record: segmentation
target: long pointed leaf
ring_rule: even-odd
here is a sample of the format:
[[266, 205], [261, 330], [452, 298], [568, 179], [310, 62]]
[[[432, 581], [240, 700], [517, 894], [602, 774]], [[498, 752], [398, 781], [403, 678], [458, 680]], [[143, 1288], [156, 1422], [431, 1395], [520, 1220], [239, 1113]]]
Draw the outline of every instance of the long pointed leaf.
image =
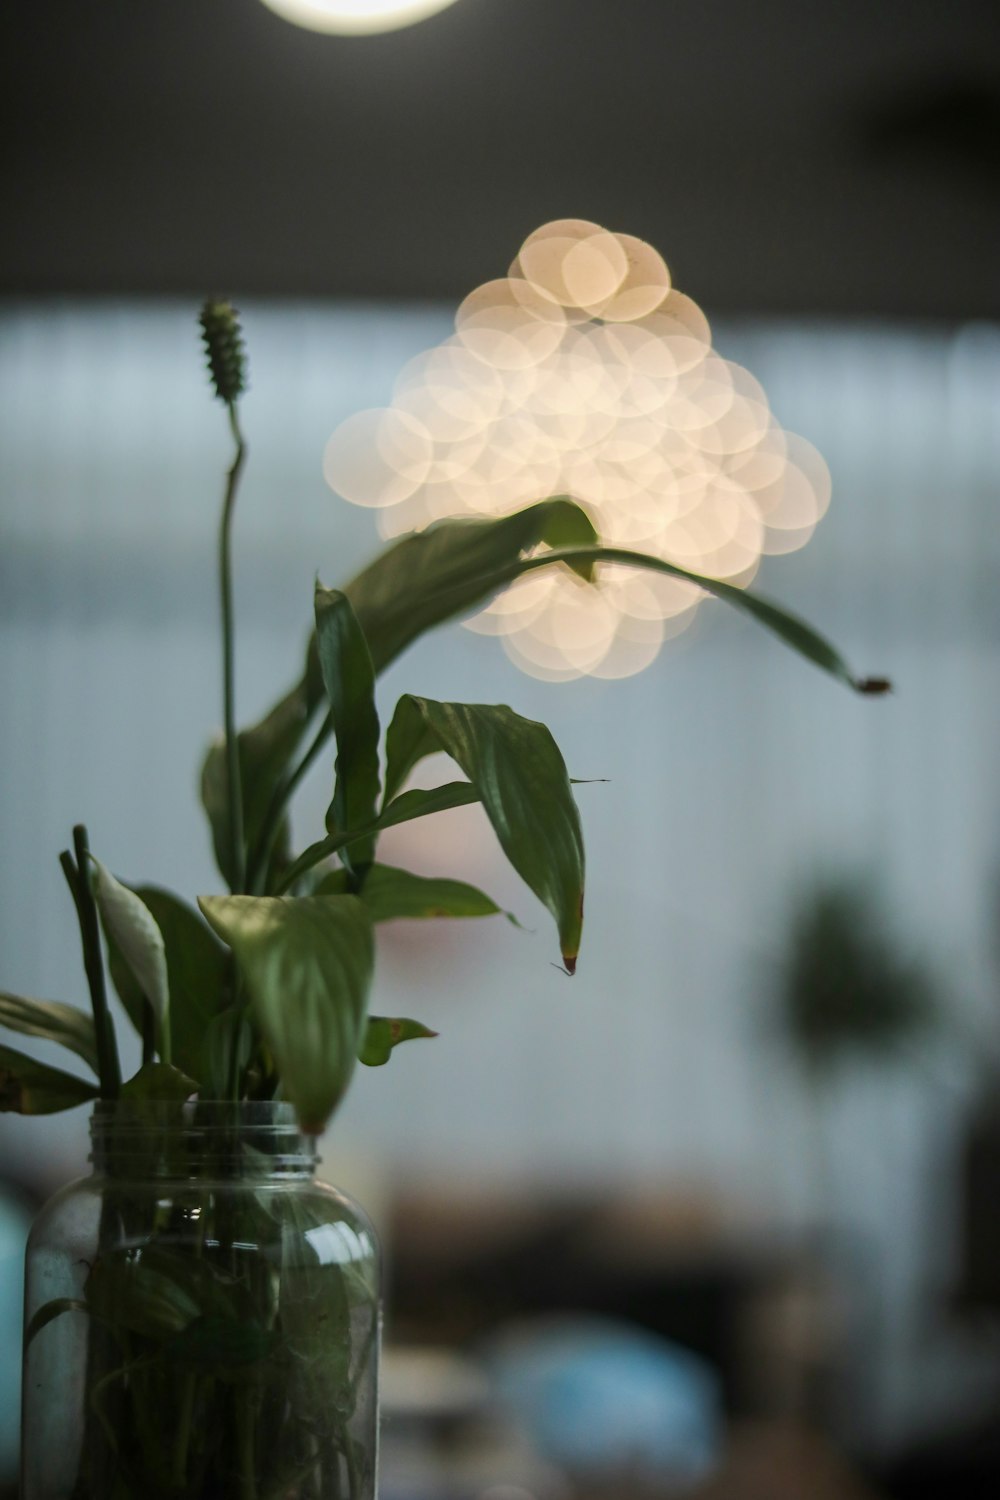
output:
[[[421, 876], [407, 870], [382, 864], [374, 864], [369, 870], [359, 894], [375, 923], [401, 918], [481, 917], [501, 914], [501, 909], [491, 898], [471, 884], [448, 878]], [[349, 890], [345, 871], [334, 871], [322, 881], [314, 894], [344, 894]]]
[[[890, 690], [886, 679], [855, 676], [834, 646], [808, 624], [772, 601], [723, 581], [697, 574], [657, 557], [625, 549], [598, 545], [561, 547], [540, 555], [518, 559], [481, 577], [477, 582], [484, 594], [492, 594], [524, 574], [550, 565], [562, 563], [579, 569], [588, 563], [592, 566], [605, 562], [627, 565], [660, 573], [696, 584], [707, 592], [748, 614], [802, 656], [861, 694], [880, 695]], [[449, 600], [439, 600], [439, 607], [446, 608]], [[462, 597], [461, 591], [451, 591], [454, 598]]]
[[351, 1077], [363, 1030], [373, 962], [373, 938], [370, 918], [362, 902], [353, 896], [289, 898], [201, 897], [199, 903], [210, 925], [233, 950], [247, 985], [253, 1014], [273, 1054], [288, 1098], [293, 1102], [305, 1131], [319, 1134], [338, 1103]]
[[[513, 564], [523, 553], [541, 544], [563, 548], [593, 543], [598, 537], [585, 511], [567, 496], [545, 500], [496, 520], [464, 519], [440, 521], [421, 532], [406, 536], [384, 551], [345, 588], [366, 636], [377, 672], [382, 670], [421, 634], [455, 615], [481, 604], [495, 591], [490, 579], [495, 570]], [[585, 557], [574, 565], [586, 576], [593, 564]]]
[[75, 1107], [98, 1097], [98, 1088], [85, 1080], [38, 1062], [11, 1048], [0, 1046], [0, 1111], [32, 1115], [52, 1113]]
[[[419, 755], [438, 748], [449, 754], [469, 778], [512, 865], [553, 914], [558, 928], [563, 958], [569, 972], [574, 972], [582, 927], [584, 856], [579, 816], [562, 756], [547, 727], [517, 714], [507, 706], [445, 703], [406, 695], [399, 702], [388, 736], [387, 786], [398, 786]], [[427, 737], [415, 732], [414, 723], [419, 718], [431, 733]]]
[[[315, 608], [318, 658], [330, 707], [337, 747], [335, 791], [326, 824], [332, 834], [367, 825], [375, 818], [380, 781], [378, 752], [380, 729], [374, 698], [375, 674], [367, 641], [348, 598], [343, 592], [316, 587]], [[351, 849], [351, 863], [360, 873], [372, 862], [374, 839], [356, 840]]]
[[[511, 515], [495, 519], [458, 519], [441, 521], [386, 548], [344, 588], [367, 639], [375, 671], [380, 673], [424, 632], [489, 600], [496, 587], [490, 582], [493, 571], [538, 546], [565, 547], [595, 543], [597, 534], [587, 513], [569, 497], [560, 496], [539, 501]], [[239, 735], [245, 830], [251, 846], [256, 841], [269, 795], [282, 771], [286, 768], [324, 694], [315, 632], [310, 639], [304, 674], [259, 723]], [[224, 753], [218, 743], [208, 753], [202, 773], [202, 799], [209, 816], [219, 870], [228, 879], [228, 833]], [[588, 578], [592, 563], [567, 564]]]
[[438, 812], [470, 804], [480, 800], [476, 789], [467, 782], [453, 782], [434, 789], [412, 789], [394, 798], [373, 823], [363, 828], [334, 836], [330, 835], [309, 846], [285, 872], [280, 892], [290, 890], [302, 876], [326, 859], [349, 846], [358, 839], [365, 839], [383, 829]]
[[99, 1075], [96, 1043], [93, 1019], [90, 1014], [61, 1002], [43, 1001], [17, 996], [8, 992], [0, 992], [0, 1025], [19, 1033], [58, 1043], [80, 1056]]

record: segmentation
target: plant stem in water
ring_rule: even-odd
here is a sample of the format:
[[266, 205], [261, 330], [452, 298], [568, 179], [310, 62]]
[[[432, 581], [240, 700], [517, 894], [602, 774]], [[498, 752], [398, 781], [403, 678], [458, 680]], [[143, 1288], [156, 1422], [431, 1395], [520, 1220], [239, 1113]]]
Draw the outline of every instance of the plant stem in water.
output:
[[231, 890], [238, 894], [245, 890], [245, 852], [241, 777], [235, 719], [235, 644], [231, 556], [231, 528], [237, 490], [246, 454], [246, 447], [239, 425], [235, 404], [231, 402], [228, 406], [230, 425], [236, 447], [235, 457], [228, 474], [221, 522], [219, 552], [219, 574], [223, 640], [223, 677], [224, 723], [228, 816], [230, 877]]

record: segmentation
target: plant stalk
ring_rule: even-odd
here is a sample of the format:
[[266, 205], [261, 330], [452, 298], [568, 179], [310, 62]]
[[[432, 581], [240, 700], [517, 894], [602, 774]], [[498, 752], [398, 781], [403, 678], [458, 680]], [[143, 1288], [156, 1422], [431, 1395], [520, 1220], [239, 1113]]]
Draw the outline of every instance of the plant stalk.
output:
[[240, 429], [235, 403], [230, 401], [227, 405], [231, 430], [236, 446], [235, 458], [228, 472], [220, 529], [219, 556], [219, 576], [223, 641], [223, 687], [225, 750], [227, 785], [230, 877], [230, 889], [234, 894], [243, 893], [246, 883], [242, 788], [235, 714], [235, 645], [231, 553], [231, 530], [237, 490], [246, 455], [246, 445]]
[[112, 1019], [108, 1007], [98, 913], [91, 887], [89, 869], [90, 856], [88, 835], [84, 825], [77, 825], [73, 831], [76, 864], [67, 850], [60, 855], [60, 862], [77, 910], [83, 953], [84, 966], [91, 997], [102, 1099], [117, 1099], [121, 1084], [121, 1073]]

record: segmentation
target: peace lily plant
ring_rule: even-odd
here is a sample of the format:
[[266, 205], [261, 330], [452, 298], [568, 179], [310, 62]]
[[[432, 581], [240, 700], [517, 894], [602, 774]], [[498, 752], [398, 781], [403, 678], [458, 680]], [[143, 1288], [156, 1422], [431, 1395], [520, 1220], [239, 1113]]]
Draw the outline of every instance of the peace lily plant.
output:
[[[480, 802], [510, 863], [553, 916], [565, 969], [575, 970], [583, 916], [584, 852], [578, 810], [562, 755], [547, 728], [502, 705], [443, 702], [406, 694], [398, 702], [383, 738], [375, 701], [376, 677], [425, 631], [471, 611], [530, 570], [561, 567], [593, 582], [603, 562], [632, 565], [687, 580], [748, 614], [809, 660], [859, 692], [882, 692], [882, 681], [855, 679], [837, 652], [810, 627], [758, 596], [653, 557], [602, 545], [585, 510], [568, 496], [549, 497], [500, 519], [446, 520], [390, 544], [362, 572], [339, 588], [316, 585], [313, 630], [301, 676], [258, 724], [237, 731], [230, 538], [246, 450], [238, 413], [246, 361], [237, 314], [226, 302], [208, 302], [200, 314], [212, 383], [226, 410], [236, 450], [225, 486], [219, 541], [225, 730], [204, 759], [200, 789], [226, 894], [203, 895], [196, 906], [157, 886], [126, 887], [92, 852], [83, 826], [60, 858], [79, 921], [91, 1010], [1, 993], [0, 1022], [12, 1031], [59, 1044], [83, 1059], [92, 1081], [0, 1046], [0, 1108], [44, 1114], [91, 1101], [126, 1112], [171, 1107], [197, 1112], [205, 1100], [241, 1104], [287, 1101], [307, 1136], [321, 1132], [343, 1096], [356, 1064], [384, 1065], [396, 1044], [434, 1034], [418, 1020], [369, 1012], [377, 925], [393, 918], [484, 916], [499, 910], [485, 893], [460, 880], [428, 879], [379, 861], [379, 839], [388, 827]], [[303, 1343], [292, 1300], [268, 1280], [255, 1292], [229, 1261], [214, 1262], [202, 1238], [194, 1278], [189, 1252], [174, 1248], [158, 1218], [147, 1223], [126, 1195], [115, 1222], [130, 1224], [129, 1253], [110, 1249], [111, 1218], [104, 1212], [95, 1257], [83, 1267], [80, 1295], [50, 1297], [31, 1313], [26, 1341], [75, 1312], [92, 1324], [84, 1453], [98, 1442], [108, 1450], [104, 1467], [84, 1460], [72, 1496], [222, 1494], [222, 1472], [232, 1494], [255, 1500], [262, 1458], [254, 1436], [267, 1417], [265, 1373], [276, 1361], [309, 1369], [327, 1407], [335, 1368], [338, 1420], [347, 1424], [357, 1396], [329, 1347]], [[339, 1478], [325, 1484], [321, 1438], [304, 1426], [296, 1489], [287, 1470], [276, 1471], [269, 1494], [367, 1496], [349, 1437], [335, 1423], [332, 1441]], [[292, 848], [288, 806], [307, 771], [326, 754], [334, 786], [323, 830], [305, 849]], [[142, 1065], [132, 1078], [122, 1079], [107, 976], [142, 1043]], [[417, 762], [439, 750], [450, 756], [463, 776], [429, 789], [406, 788]]]

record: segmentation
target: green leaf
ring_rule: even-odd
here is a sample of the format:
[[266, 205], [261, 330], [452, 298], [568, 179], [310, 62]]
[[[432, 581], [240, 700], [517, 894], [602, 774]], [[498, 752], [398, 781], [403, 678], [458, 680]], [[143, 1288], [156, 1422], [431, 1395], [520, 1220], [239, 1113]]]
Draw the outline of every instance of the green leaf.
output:
[[[566, 496], [544, 500], [501, 519], [461, 519], [441, 521], [416, 534], [405, 536], [379, 556], [345, 588], [367, 640], [376, 671], [381, 671], [423, 632], [486, 601], [496, 590], [490, 578], [498, 570], [513, 565], [524, 552], [543, 544], [555, 547], [591, 544], [598, 538], [586, 511]], [[591, 568], [590, 560], [582, 559], [576, 566], [585, 576]]]
[[281, 890], [288, 890], [300, 878], [322, 861], [362, 838], [386, 828], [437, 812], [473, 803], [479, 800], [478, 791], [467, 782], [453, 782], [434, 789], [414, 789], [397, 796], [368, 827], [335, 836], [329, 836], [309, 846], [284, 874]]
[[15, 1112], [25, 1115], [48, 1114], [75, 1107], [98, 1097], [98, 1088], [89, 1082], [37, 1061], [11, 1048], [0, 1046], [0, 1112]]
[[421, 1023], [408, 1018], [389, 1018], [377, 1016], [369, 1016], [362, 1045], [359, 1054], [359, 1061], [368, 1066], [380, 1066], [388, 1062], [393, 1048], [403, 1042], [414, 1039], [435, 1038], [438, 1034]]
[[106, 934], [129, 969], [142, 994], [152, 1007], [155, 1020], [157, 1049], [163, 1062], [171, 1061], [169, 983], [164, 938], [150, 909], [136, 893], [117, 880], [96, 857], [90, 855], [96, 874], [95, 897]]
[[[382, 864], [374, 864], [369, 870], [359, 894], [375, 923], [397, 918], [478, 917], [500, 914], [501, 909], [490, 897], [470, 884], [454, 879], [421, 876], [406, 870]], [[323, 879], [314, 894], [342, 894], [348, 889], [345, 871], [334, 871]]]
[[853, 674], [834, 646], [805, 622], [771, 601], [728, 583], [695, 573], [657, 557], [629, 550], [599, 545], [560, 547], [535, 557], [521, 558], [497, 568], [478, 581], [485, 593], [494, 593], [524, 574], [559, 562], [580, 569], [586, 565], [594, 567], [601, 562], [622, 564], [656, 572], [690, 582], [748, 614], [802, 656], [860, 693], [880, 696], [889, 691], [890, 684], [882, 678], [860, 678]]
[[0, 991], [0, 1024], [19, 1033], [58, 1043], [80, 1056], [97, 1075], [99, 1071], [93, 1019], [91, 1015], [77, 1008], [58, 1002], [35, 1000]]
[[[546, 499], [501, 519], [446, 519], [392, 544], [344, 588], [367, 641], [376, 675], [382, 671], [423, 632], [488, 600], [496, 590], [491, 573], [538, 546], [565, 547], [594, 543], [597, 534], [586, 512], [567, 496]], [[315, 633], [310, 640], [303, 676], [258, 724], [238, 735], [246, 839], [252, 850], [259, 836], [266, 808], [325, 692]], [[227, 782], [222, 741], [211, 746], [202, 770], [202, 800], [210, 819], [217, 864], [229, 882]], [[593, 566], [587, 559], [567, 565], [588, 578]]]
[[121, 1100], [169, 1102], [182, 1102], [198, 1091], [198, 1083], [174, 1066], [159, 1062], [154, 1062], [145, 1065], [130, 1079], [121, 1086]]
[[[337, 746], [335, 791], [327, 819], [328, 830], [333, 834], [371, 824], [376, 814], [380, 780], [379, 767], [380, 727], [374, 699], [375, 675], [368, 644], [346, 594], [317, 586], [315, 593], [315, 613], [319, 662], [328, 699]], [[360, 873], [372, 862], [375, 840], [370, 836], [351, 845], [351, 868]]]
[[[575, 969], [582, 925], [584, 855], [579, 816], [561, 753], [546, 726], [518, 715], [507, 706], [442, 703], [406, 695], [400, 700], [387, 737], [386, 787], [398, 787], [420, 757], [435, 749], [445, 750], [468, 776], [512, 865], [553, 915], [557, 923], [564, 963], [571, 974]], [[418, 719], [431, 734], [417, 730]]]
[[439, 812], [472, 804], [481, 800], [479, 791], [471, 782], [455, 781], [430, 789], [415, 788], [399, 794], [384, 808], [377, 825], [380, 830]]
[[319, 1134], [342, 1096], [352, 1073], [364, 1023], [373, 962], [372, 922], [362, 902], [353, 896], [287, 898], [234, 896], [200, 898], [199, 904], [211, 926], [233, 950], [246, 982], [252, 1013], [274, 1057], [286, 1097], [292, 1101], [306, 1133]]
[[153, 915], [163, 937], [171, 998], [170, 1025], [172, 1045], [171, 1060], [177, 1067], [200, 1079], [204, 1070], [204, 1039], [206, 1029], [226, 999], [229, 987], [228, 958], [224, 949], [199, 913], [170, 892], [151, 886], [139, 886], [136, 892]]
[[[243, 804], [244, 834], [249, 849], [256, 846], [273, 792], [299, 746], [312, 716], [322, 697], [323, 688], [318, 673], [313, 640], [305, 675], [271, 710], [258, 724], [239, 733], [237, 739]], [[202, 767], [201, 780], [202, 802], [209, 819], [217, 865], [227, 882], [231, 884], [233, 873], [230, 868], [228, 818], [228, 783], [224, 743], [220, 736], [209, 748]]]

